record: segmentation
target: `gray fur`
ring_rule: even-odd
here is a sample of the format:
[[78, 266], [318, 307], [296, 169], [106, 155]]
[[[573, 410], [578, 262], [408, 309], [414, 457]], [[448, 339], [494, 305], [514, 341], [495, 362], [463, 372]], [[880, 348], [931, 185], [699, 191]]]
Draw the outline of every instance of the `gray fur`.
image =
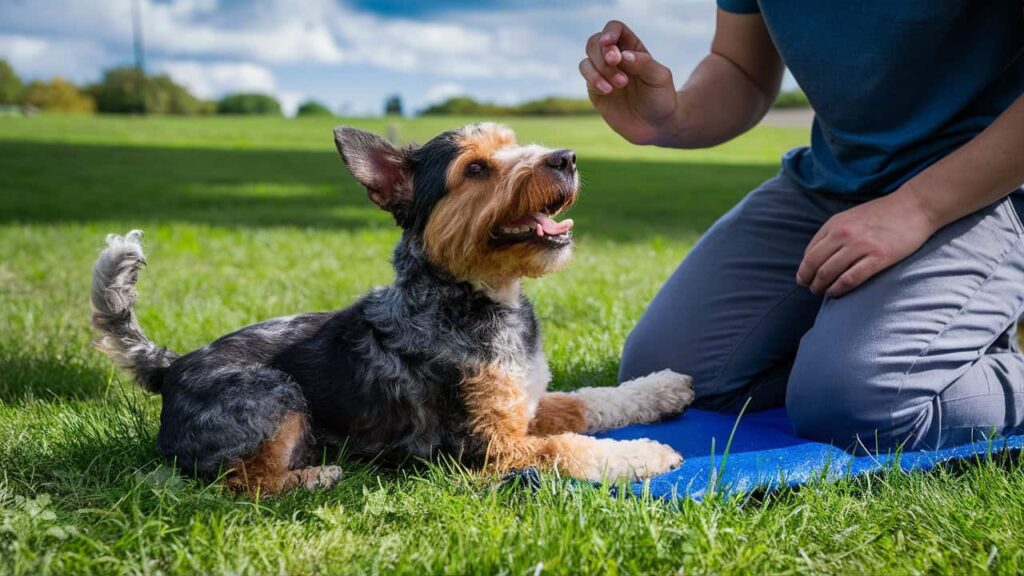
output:
[[107, 247], [100, 255], [94, 266], [91, 295], [92, 307], [92, 325], [103, 336], [95, 343], [115, 364], [131, 372], [139, 384], [149, 391], [156, 393], [160, 391], [165, 370], [179, 356], [175, 353], [157, 346], [146, 337], [138, 323], [133, 308], [136, 298], [136, 286], [139, 270], [146, 264], [141, 244], [142, 232], [134, 229], [123, 237], [111, 234], [107, 238]]

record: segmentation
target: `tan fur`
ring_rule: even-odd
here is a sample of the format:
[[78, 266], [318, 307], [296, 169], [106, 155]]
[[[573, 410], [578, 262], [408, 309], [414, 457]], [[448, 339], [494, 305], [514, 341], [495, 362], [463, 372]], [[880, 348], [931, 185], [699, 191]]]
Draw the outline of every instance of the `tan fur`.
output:
[[532, 465], [535, 459], [536, 445], [528, 436], [529, 419], [528, 412], [528, 398], [517, 380], [499, 366], [489, 365], [481, 368], [475, 373], [467, 375], [462, 381], [460, 392], [469, 417], [467, 422], [470, 434], [487, 445], [488, 466], [499, 471]]
[[[501, 223], [539, 211], [567, 193], [551, 173], [537, 168], [547, 150], [539, 147], [522, 147], [515, 153], [507, 153], [517, 146], [512, 132], [502, 127], [485, 125], [465, 133], [459, 143], [461, 152], [447, 171], [448, 192], [435, 206], [424, 232], [424, 249], [430, 260], [460, 278], [482, 282], [495, 291], [522, 277], [537, 277], [553, 271], [565, 263], [566, 258], [556, 255], [562, 251], [531, 244], [518, 244], [496, 248], [489, 244], [492, 230]], [[489, 167], [490, 174], [485, 178], [465, 177], [466, 165], [479, 161]], [[573, 190], [562, 208], [569, 207], [576, 198]]]
[[682, 457], [669, 446], [648, 439], [628, 440], [601, 439], [572, 433], [545, 437], [537, 457], [546, 467], [555, 468], [565, 475], [592, 480], [622, 480], [631, 481], [650, 477], [668, 471], [682, 462]]
[[227, 479], [227, 485], [232, 489], [245, 492], [254, 497], [274, 494], [301, 486], [308, 488], [332, 485], [340, 476], [340, 468], [334, 466], [310, 467], [294, 470], [289, 468], [296, 450], [301, 448], [300, 444], [305, 441], [308, 433], [308, 425], [306, 417], [296, 411], [286, 414], [274, 435], [262, 443], [256, 453], [247, 458], [237, 467], [231, 471]]
[[584, 432], [587, 425], [586, 415], [588, 409], [582, 400], [569, 394], [559, 393], [550, 393], [541, 397], [533, 419], [530, 423], [529, 429], [530, 435], [545, 436], [567, 432]]
[[[514, 374], [498, 365], [487, 365], [464, 377], [460, 389], [467, 410], [469, 433], [487, 445], [487, 467], [492, 471], [501, 472], [533, 465], [543, 470], [556, 469], [569, 476], [593, 480], [610, 479], [634, 480], [662, 473], [679, 464], [682, 459], [671, 447], [648, 440], [619, 441], [595, 438], [568, 432], [543, 437], [532, 432], [528, 411], [528, 400], [524, 388]], [[571, 401], [566, 394], [549, 394], [547, 406], [553, 410], [558, 403]], [[549, 418], [542, 423], [554, 427], [554, 420]], [[582, 410], [583, 406], [577, 404], [574, 410]]]

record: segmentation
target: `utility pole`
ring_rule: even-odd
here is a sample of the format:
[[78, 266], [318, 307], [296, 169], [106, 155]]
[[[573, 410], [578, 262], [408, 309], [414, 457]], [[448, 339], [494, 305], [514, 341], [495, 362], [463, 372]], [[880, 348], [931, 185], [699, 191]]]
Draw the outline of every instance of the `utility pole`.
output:
[[137, 112], [143, 115], [146, 115], [144, 53], [141, 14], [141, 8], [139, 0], [132, 0], [132, 13], [135, 66], [137, 73], [136, 91], [137, 105]]

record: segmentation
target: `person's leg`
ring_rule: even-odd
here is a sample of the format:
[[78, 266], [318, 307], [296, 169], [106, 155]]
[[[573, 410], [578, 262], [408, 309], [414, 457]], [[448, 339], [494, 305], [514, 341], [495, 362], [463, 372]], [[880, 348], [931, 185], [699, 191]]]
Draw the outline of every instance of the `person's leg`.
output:
[[822, 301], [797, 285], [794, 276], [808, 242], [835, 210], [831, 203], [801, 190], [783, 175], [761, 185], [706, 232], [658, 293], [628, 338], [623, 351], [619, 378], [621, 382], [666, 369], [693, 376], [696, 395], [694, 406], [718, 410], [738, 410], [750, 396], [752, 410], [782, 405], [790, 361], [804, 332], [811, 326]]
[[797, 434], [857, 450], [932, 449], [1020, 429], [1024, 423], [1024, 359], [1012, 341], [1013, 327], [1024, 306], [1024, 243], [1020, 223], [1010, 201], [1005, 200], [943, 228], [910, 258], [883, 272], [843, 298], [826, 300], [812, 329], [803, 337], [789, 382], [786, 403]]

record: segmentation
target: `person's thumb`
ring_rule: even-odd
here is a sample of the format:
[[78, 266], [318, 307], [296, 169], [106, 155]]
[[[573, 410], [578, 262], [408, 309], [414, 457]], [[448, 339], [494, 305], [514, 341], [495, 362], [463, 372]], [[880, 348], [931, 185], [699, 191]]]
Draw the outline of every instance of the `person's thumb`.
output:
[[671, 85], [672, 80], [671, 71], [665, 66], [655, 60], [649, 53], [633, 51], [622, 51], [619, 66], [627, 75], [638, 78], [648, 85], [655, 86]]

